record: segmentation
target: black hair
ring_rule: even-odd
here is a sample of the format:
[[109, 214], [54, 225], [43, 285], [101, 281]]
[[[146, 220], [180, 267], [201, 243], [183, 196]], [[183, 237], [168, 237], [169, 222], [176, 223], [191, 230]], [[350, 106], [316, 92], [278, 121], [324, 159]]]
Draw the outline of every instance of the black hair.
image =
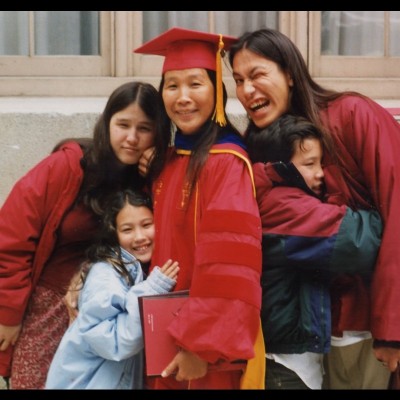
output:
[[[294, 83], [291, 89], [291, 98], [288, 113], [301, 116], [312, 122], [323, 135], [323, 143], [332, 159], [337, 159], [337, 151], [333, 143], [331, 135], [329, 131], [329, 127], [325, 126], [320, 116], [320, 111], [328, 106], [329, 103], [339, 97], [349, 94], [355, 95], [363, 97], [360, 93], [349, 91], [339, 92], [325, 88], [320, 85], [312, 78], [302, 55], [300, 51], [294, 43], [284, 34], [275, 29], [267, 28], [263, 28], [251, 32], [247, 32], [241, 35], [236, 43], [231, 46], [229, 53], [229, 62], [232, 68], [235, 56], [239, 51], [245, 49], [276, 63], [281, 70], [289, 75]], [[249, 129], [253, 127], [254, 123], [250, 120]]]
[[122, 259], [121, 248], [118, 239], [116, 220], [119, 213], [127, 204], [137, 207], [145, 207], [152, 211], [153, 209], [151, 198], [145, 191], [139, 190], [123, 189], [109, 195], [105, 201], [105, 209], [101, 226], [95, 241], [87, 250], [86, 255], [86, 261], [82, 264], [81, 273], [81, 281], [84, 282], [91, 267], [94, 263], [101, 261], [105, 261], [111, 264], [126, 281], [131, 287], [134, 283]]
[[323, 134], [315, 125], [303, 117], [289, 114], [284, 114], [267, 127], [263, 129], [259, 129], [254, 126], [249, 131], [246, 140], [249, 156], [253, 163], [261, 162], [266, 163], [270, 162], [284, 181], [282, 182], [273, 182], [277, 186], [291, 186], [300, 188], [312, 196], [318, 197], [315, 192], [308, 187], [302, 175], [294, 165], [291, 160], [295, 153], [297, 145], [302, 149], [305, 139], [312, 138], [318, 139], [323, 147]]
[[249, 157], [253, 163], [260, 162], [276, 162], [280, 161], [285, 163], [289, 163], [295, 152], [297, 142], [301, 147], [305, 138], [315, 138], [322, 142], [323, 136], [317, 127], [305, 118], [299, 116], [287, 114], [284, 114], [265, 129], [258, 129], [254, 128], [249, 130], [246, 140]]
[[116, 156], [112, 148], [110, 140], [110, 123], [112, 116], [132, 104], [137, 103], [149, 119], [154, 122], [155, 128], [154, 144], [158, 149], [158, 158], [164, 157], [168, 143], [167, 131], [169, 127], [169, 120], [165, 112], [161, 97], [156, 88], [150, 84], [142, 82], [129, 82], [120, 86], [111, 93], [104, 110], [96, 122], [93, 133], [93, 138], [71, 138], [60, 141], [52, 151], [58, 150], [64, 142], [73, 141], [78, 142], [82, 148], [84, 153], [81, 163], [84, 173], [84, 179], [76, 202], [82, 201], [97, 214], [101, 215], [104, 210], [104, 202], [109, 193], [122, 188], [128, 188], [140, 189], [150, 185], [154, 170], [150, 167], [148, 178], [144, 178], [139, 174], [138, 165], [123, 165]]

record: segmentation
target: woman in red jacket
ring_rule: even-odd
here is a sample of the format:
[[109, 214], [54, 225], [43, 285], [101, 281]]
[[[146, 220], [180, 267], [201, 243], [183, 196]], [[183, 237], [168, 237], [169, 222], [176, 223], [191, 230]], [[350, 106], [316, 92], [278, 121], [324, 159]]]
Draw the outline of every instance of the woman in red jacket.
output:
[[93, 138], [64, 140], [45, 158], [16, 183], [0, 211], [0, 376], [11, 377], [11, 388], [16, 389], [39, 389], [44, 387], [48, 368], [61, 338], [69, 323], [68, 311], [62, 302], [71, 278], [85, 257], [85, 251], [96, 233], [102, 213], [102, 202], [107, 194], [123, 187], [141, 188], [145, 183], [138, 173], [138, 161], [144, 150], [157, 142], [159, 148], [166, 148], [167, 144], [160, 134], [164, 132], [168, 122], [158, 91], [150, 84], [136, 82], [122, 85], [112, 93], [94, 129]]
[[[400, 227], [398, 220], [400, 213], [400, 164], [397, 159], [400, 146], [400, 126], [388, 112], [374, 101], [360, 94], [351, 92], [339, 93], [323, 88], [312, 79], [300, 52], [290, 39], [278, 31], [271, 29], [261, 29], [256, 31], [243, 34], [237, 43], [230, 48], [229, 58], [236, 84], [236, 94], [246, 110], [253, 128], [260, 129], [268, 126], [286, 112], [305, 117], [324, 132], [328, 148], [324, 158], [324, 166], [338, 162], [343, 177], [329, 175], [329, 170], [325, 174], [326, 178], [336, 179], [346, 198], [346, 202], [353, 210], [375, 208], [380, 212], [384, 227], [381, 246], [371, 285], [367, 286], [357, 277], [343, 276], [337, 279], [332, 292], [333, 308], [333, 347], [326, 360], [326, 387], [338, 389], [382, 389], [388, 386], [389, 371], [394, 371], [400, 360], [400, 320], [399, 316], [400, 292]], [[389, 368], [383, 368], [380, 360]]]
[[239, 389], [243, 374], [241, 370], [225, 371], [211, 370], [218, 364], [239, 359], [249, 360], [255, 357], [254, 345], [259, 331], [261, 292], [260, 282], [261, 260], [261, 224], [252, 179], [252, 170], [241, 136], [226, 118], [225, 105], [227, 98], [223, 88], [219, 60], [221, 47], [228, 49], [235, 38], [178, 28], [173, 28], [141, 47], [137, 53], [165, 55], [160, 91], [168, 115], [177, 128], [174, 137], [174, 145], [153, 185], [154, 213], [157, 245], [153, 254], [151, 268], [167, 255], [180, 263], [180, 272], [174, 290], [190, 289], [190, 297], [168, 328], [168, 332], [181, 349], [166, 367], [162, 377], [149, 382], [151, 388], [194, 389]]

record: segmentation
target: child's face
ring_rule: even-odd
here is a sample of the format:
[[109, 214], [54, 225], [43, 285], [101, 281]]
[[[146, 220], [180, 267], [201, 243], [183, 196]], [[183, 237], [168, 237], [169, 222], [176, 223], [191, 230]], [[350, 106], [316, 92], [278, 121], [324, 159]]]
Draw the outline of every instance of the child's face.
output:
[[137, 103], [133, 103], [124, 109], [114, 114], [110, 121], [110, 142], [116, 156], [122, 164], [129, 165], [133, 165], [138, 163], [139, 159], [145, 150], [152, 146], [154, 142], [155, 128], [153, 121], [149, 119]]
[[322, 167], [321, 162], [323, 154], [321, 144], [319, 140], [315, 138], [305, 138], [302, 142], [298, 141], [295, 146], [296, 149], [291, 161], [295, 166], [303, 177], [308, 187], [320, 197], [322, 194], [324, 173]]
[[116, 226], [118, 238], [121, 247], [136, 257], [141, 262], [146, 263], [150, 261], [154, 246], [154, 241], [155, 229], [152, 211], [144, 206], [139, 207], [126, 204], [117, 215], [116, 220]]

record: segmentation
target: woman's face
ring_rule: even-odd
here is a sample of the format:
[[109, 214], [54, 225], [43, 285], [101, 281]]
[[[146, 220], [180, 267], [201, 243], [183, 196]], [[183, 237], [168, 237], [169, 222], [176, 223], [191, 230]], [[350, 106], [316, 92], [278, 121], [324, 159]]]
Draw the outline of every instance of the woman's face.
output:
[[153, 252], [154, 244], [155, 228], [152, 211], [148, 208], [144, 206], [139, 207], [126, 204], [117, 215], [116, 220], [116, 227], [118, 239], [121, 247], [136, 257], [141, 263], [146, 263], [150, 261]]
[[236, 83], [236, 93], [239, 100], [244, 107], [249, 117], [257, 127], [264, 128], [268, 126], [289, 110], [290, 102], [290, 93], [293, 82], [290, 76], [286, 73], [282, 71], [278, 64], [247, 49], [241, 49], [235, 56], [233, 60], [233, 77]]
[[173, 122], [183, 133], [188, 135], [196, 133], [201, 126], [211, 117], [215, 107], [214, 98], [214, 87], [205, 69], [199, 68], [194, 68], [190, 69], [166, 71], [164, 75], [164, 83], [162, 91], [162, 95], [165, 107], [168, 115]]
[[110, 121], [110, 140], [111, 146], [116, 156], [121, 163], [127, 165], [132, 165], [137, 164], [139, 159], [145, 150], [152, 146], [154, 142], [155, 130], [155, 125], [153, 121], [149, 119], [137, 103], [132, 103], [124, 109], [114, 114]]

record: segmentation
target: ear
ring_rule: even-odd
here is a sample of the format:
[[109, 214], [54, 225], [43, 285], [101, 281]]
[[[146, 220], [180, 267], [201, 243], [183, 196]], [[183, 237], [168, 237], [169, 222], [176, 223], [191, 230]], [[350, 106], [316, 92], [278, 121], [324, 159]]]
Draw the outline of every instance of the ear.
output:
[[289, 74], [288, 72], [286, 77], [287, 79], [288, 85], [290, 88], [294, 86], [294, 83], [292, 78]]

